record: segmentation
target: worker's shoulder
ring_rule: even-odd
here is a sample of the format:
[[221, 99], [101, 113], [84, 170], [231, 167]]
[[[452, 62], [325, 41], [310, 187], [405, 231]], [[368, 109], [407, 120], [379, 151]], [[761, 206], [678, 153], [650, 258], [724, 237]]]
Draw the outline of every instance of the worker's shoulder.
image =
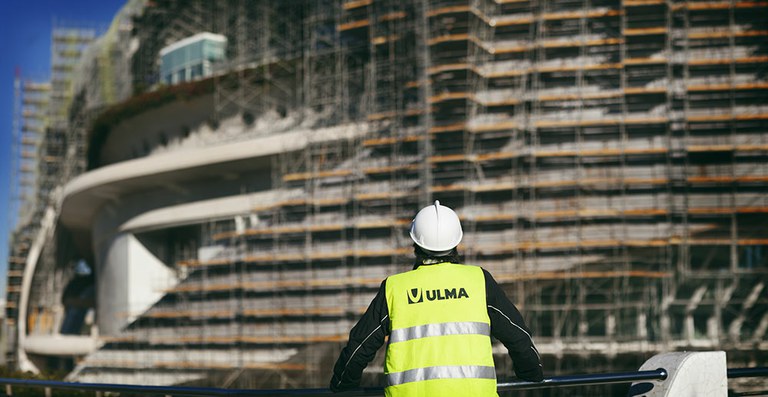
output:
[[394, 280], [403, 279], [401, 278], [407, 277], [417, 271], [417, 269], [411, 269], [413, 270], [409, 270], [394, 274], [388, 276], [384, 281], [386, 283], [387, 281]]

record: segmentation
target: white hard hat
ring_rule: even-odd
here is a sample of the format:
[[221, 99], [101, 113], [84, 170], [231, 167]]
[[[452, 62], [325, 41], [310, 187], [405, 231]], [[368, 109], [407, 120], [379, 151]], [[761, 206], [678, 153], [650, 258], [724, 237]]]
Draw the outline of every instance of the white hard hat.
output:
[[423, 249], [437, 253], [446, 253], [456, 247], [461, 241], [463, 234], [459, 218], [455, 212], [451, 209], [442, 205], [436, 200], [434, 204], [421, 209], [413, 220], [410, 231], [410, 236], [415, 243]]

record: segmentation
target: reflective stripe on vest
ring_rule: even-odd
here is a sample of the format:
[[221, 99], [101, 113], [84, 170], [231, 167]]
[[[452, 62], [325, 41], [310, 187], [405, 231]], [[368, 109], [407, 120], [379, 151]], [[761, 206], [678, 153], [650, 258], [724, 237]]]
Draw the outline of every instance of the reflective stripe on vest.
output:
[[428, 324], [393, 330], [390, 335], [389, 343], [394, 343], [423, 338], [436, 336], [451, 335], [467, 335], [474, 334], [490, 336], [490, 324], [479, 322], [452, 322], [448, 323]]
[[494, 366], [435, 366], [434, 367], [418, 368], [400, 372], [387, 374], [388, 386], [394, 386], [406, 383], [436, 379], [464, 379], [468, 378], [489, 379], [496, 379]]

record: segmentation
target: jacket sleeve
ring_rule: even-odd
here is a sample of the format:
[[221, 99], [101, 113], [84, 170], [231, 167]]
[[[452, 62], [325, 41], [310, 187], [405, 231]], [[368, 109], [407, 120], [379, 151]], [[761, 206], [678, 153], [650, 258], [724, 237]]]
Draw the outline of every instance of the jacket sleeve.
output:
[[374, 357], [378, 349], [383, 345], [390, 328], [388, 310], [385, 293], [386, 279], [381, 284], [377, 294], [372, 301], [364, 314], [350, 332], [348, 343], [341, 352], [334, 367], [332, 378], [330, 382], [330, 389], [335, 392], [353, 389], [359, 387], [363, 370]]
[[516, 375], [523, 380], [539, 382], [543, 380], [543, 375], [541, 359], [532, 339], [531, 332], [527, 327], [519, 311], [509, 300], [489, 272], [483, 270], [485, 276], [487, 307], [491, 323], [491, 333], [497, 339], [508, 349], [509, 354], [512, 359]]

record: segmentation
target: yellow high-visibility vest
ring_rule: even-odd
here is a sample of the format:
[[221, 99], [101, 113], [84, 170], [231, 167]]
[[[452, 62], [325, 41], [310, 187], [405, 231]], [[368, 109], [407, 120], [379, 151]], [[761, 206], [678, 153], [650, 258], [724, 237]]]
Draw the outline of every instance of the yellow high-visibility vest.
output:
[[424, 265], [414, 270], [389, 277], [386, 282], [386, 295], [391, 327], [385, 362], [385, 372], [387, 379], [386, 396], [497, 396], [495, 373], [490, 336], [490, 320], [487, 312], [485, 281], [482, 269], [478, 267], [451, 263]]

